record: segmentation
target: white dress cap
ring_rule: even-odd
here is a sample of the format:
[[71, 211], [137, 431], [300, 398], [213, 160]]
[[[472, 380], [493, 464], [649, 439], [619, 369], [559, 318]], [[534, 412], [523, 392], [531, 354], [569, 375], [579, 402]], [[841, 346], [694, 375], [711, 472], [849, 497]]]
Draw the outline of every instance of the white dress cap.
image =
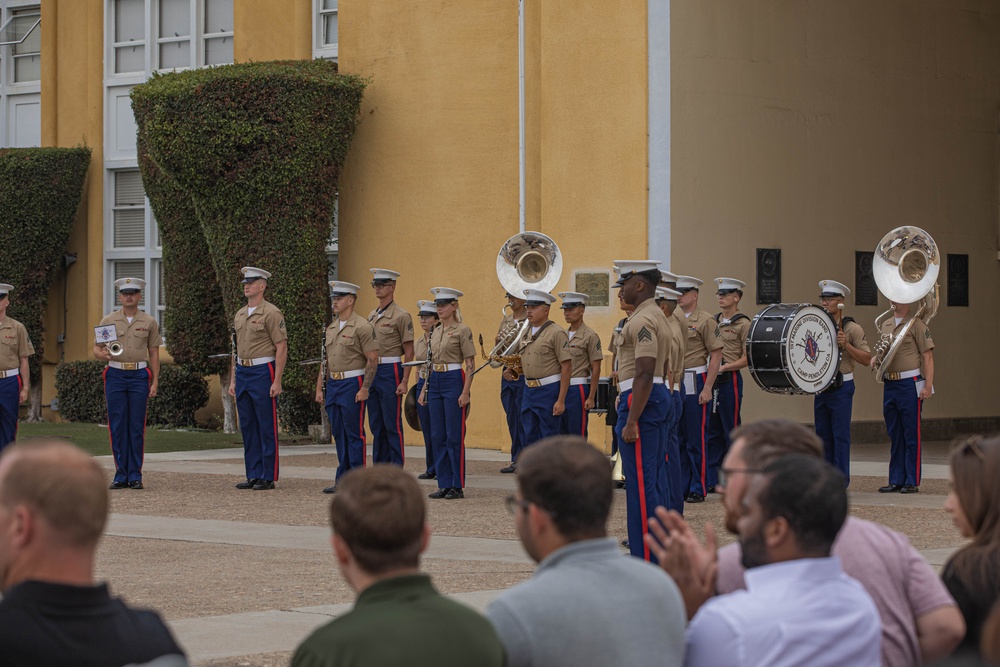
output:
[[378, 268], [371, 268], [370, 271], [373, 275], [373, 281], [396, 281], [400, 275], [398, 272], [386, 269]]
[[661, 262], [657, 260], [614, 260], [614, 265], [620, 274], [622, 279], [626, 280], [636, 274], [648, 271], [658, 271]]
[[850, 289], [842, 283], [832, 280], [820, 280], [819, 285], [821, 292], [820, 296], [845, 297], [850, 294]]
[[420, 300], [417, 302], [418, 308], [418, 315], [437, 315], [437, 312], [435, 302], [430, 300]]
[[669, 271], [663, 270], [661, 268], [660, 273], [661, 275], [660, 282], [674, 283], [678, 280], [679, 276]]
[[341, 281], [329, 281], [329, 285], [331, 289], [331, 296], [339, 296], [354, 295], [356, 296], [360, 287], [357, 285], [352, 283]]
[[435, 287], [430, 290], [436, 302], [446, 302], [455, 301], [464, 296], [463, 292], [452, 288], [444, 287]]
[[250, 267], [249, 266], [241, 268], [241, 273], [243, 277], [242, 283], [250, 282], [255, 279], [260, 279], [269, 280], [272, 274], [265, 270], [255, 267]]
[[731, 278], [720, 277], [715, 279], [717, 286], [717, 290], [720, 292], [728, 292], [738, 290], [742, 290], [746, 285], [746, 283], [740, 280]]
[[699, 289], [703, 282], [702, 280], [691, 276], [678, 276], [676, 283], [676, 290], [682, 293], [694, 289]]
[[0, 283], [0, 294], [5, 295], [14, 289], [14, 285]]
[[661, 300], [676, 301], [681, 294], [680, 292], [666, 287], [657, 287], [655, 295], [655, 300]]
[[581, 305], [585, 305], [589, 298], [587, 294], [575, 292], [561, 292], [557, 294], [563, 301], [561, 308], [566, 309], [572, 308]]
[[114, 285], [117, 291], [121, 292], [126, 290], [133, 291], [140, 291], [144, 289], [146, 285], [146, 281], [138, 278], [127, 277], [125, 278], [121, 278], [115, 281]]
[[556, 297], [547, 292], [540, 290], [530, 288], [523, 290], [526, 301], [526, 305], [530, 306], [543, 305], [549, 305], [555, 302]]

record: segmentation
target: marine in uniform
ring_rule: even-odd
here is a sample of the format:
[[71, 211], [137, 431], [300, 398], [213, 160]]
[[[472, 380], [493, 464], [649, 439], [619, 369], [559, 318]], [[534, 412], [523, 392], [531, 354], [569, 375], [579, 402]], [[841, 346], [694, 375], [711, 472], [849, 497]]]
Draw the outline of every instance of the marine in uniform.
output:
[[327, 368], [321, 368], [316, 385], [316, 402], [324, 402], [322, 382], [326, 372], [325, 404], [338, 457], [338, 464], [334, 485], [323, 489], [323, 493], [336, 493], [336, 482], [349, 470], [366, 467], [366, 446], [364, 428], [364, 415], [367, 400], [377, 372], [379, 351], [373, 326], [354, 312], [359, 286], [345, 281], [331, 281], [330, 286], [334, 321], [326, 328], [325, 339]]
[[117, 341], [124, 347], [120, 355], [113, 356], [107, 346], [95, 339], [93, 354], [97, 359], [109, 362], [103, 373], [104, 378], [111, 445], [116, 467], [111, 489], [142, 489], [142, 470], [147, 407], [148, 399], [156, 396], [159, 376], [159, 347], [162, 343], [156, 319], [138, 309], [145, 283], [142, 279], [127, 277], [116, 280], [114, 284], [122, 309], [103, 317], [99, 328], [114, 326]]
[[562, 416], [560, 433], [578, 435], [587, 440], [588, 434], [588, 412], [593, 409], [596, 401], [603, 355], [599, 336], [583, 322], [588, 296], [582, 293], [572, 292], [562, 292], [558, 295], [562, 300], [561, 308], [568, 326], [566, 330], [571, 358], [571, 371], [570, 384], [565, 403], [565, 410]]
[[686, 331], [674, 316], [678, 298], [681, 294], [673, 289], [661, 286], [656, 289], [656, 302], [667, 319], [667, 333], [669, 341], [666, 382], [671, 408], [667, 421], [666, 454], [665, 458], [667, 489], [665, 500], [667, 507], [683, 514], [685, 489], [683, 478], [679, 428], [682, 411], [682, 385], [684, 373], [684, 351], [686, 340]]
[[723, 343], [718, 338], [719, 328], [713, 317], [698, 307], [699, 289], [704, 281], [690, 276], [678, 276], [675, 289], [682, 294], [677, 301], [688, 333], [685, 357], [683, 412], [681, 423], [681, 439], [687, 452], [682, 455], [682, 462], [685, 466], [683, 474], [687, 491], [685, 497], [685, 502], [702, 502], [708, 491], [707, 448], [709, 432], [709, 417], [713, 401], [713, 388], [721, 362]]
[[715, 279], [718, 301], [721, 312], [715, 315], [715, 320], [718, 325], [718, 336], [722, 343], [722, 361], [714, 386], [715, 403], [710, 416], [710, 433], [708, 447], [707, 482], [709, 492], [713, 492], [717, 483], [718, 470], [731, 444], [730, 434], [733, 429], [740, 425], [743, 394], [743, 379], [740, 371], [747, 366], [746, 343], [752, 319], [738, 310], [746, 283], [737, 279], [721, 277]]
[[820, 304], [836, 322], [838, 334], [838, 344], [841, 349], [841, 361], [839, 370], [842, 380], [814, 396], [814, 421], [817, 434], [823, 442], [825, 459], [843, 473], [847, 486], [850, 482], [850, 429], [855, 386], [853, 374], [855, 363], [866, 366], [871, 362], [871, 352], [862, 327], [852, 318], [843, 316], [843, 304], [850, 291], [845, 284], [831, 280], [823, 280], [819, 282], [820, 292]]
[[371, 283], [379, 306], [369, 314], [368, 321], [374, 329], [379, 351], [378, 367], [371, 389], [368, 403], [369, 419], [373, 442], [373, 463], [404, 464], [404, 441], [402, 423], [402, 407], [408, 386], [411, 367], [402, 365], [403, 361], [410, 362], [414, 357], [414, 329], [411, 315], [394, 302], [394, 292], [399, 273], [388, 269], [372, 268], [373, 279]]
[[263, 298], [271, 273], [256, 267], [242, 267], [244, 295], [248, 300], [248, 305], [240, 309], [234, 318], [235, 358], [229, 394], [235, 398], [244, 446], [246, 480], [235, 485], [237, 489], [272, 490], [279, 475], [277, 402], [282, 390], [282, 377], [287, 359], [287, 336], [284, 319], [280, 310]]
[[[617, 421], [616, 401], [619, 394], [618, 385], [618, 366], [617, 351], [621, 341], [621, 333], [629, 315], [633, 312], [632, 308], [621, 301], [620, 282], [615, 282], [612, 287], [619, 290], [617, 295], [619, 306], [626, 316], [619, 321], [613, 330], [609, 343], [608, 350], [611, 355], [611, 369], [609, 395], [609, 408], [606, 414], [606, 425], [612, 427], [611, 434], [612, 438], [611, 457], [615, 456], [620, 448], [616, 429]], [[624, 482], [616, 479], [615, 483], [618, 488], [622, 487]]]
[[435, 468], [439, 489], [428, 496], [433, 499], [464, 499], [465, 463], [465, 441], [466, 421], [473, 379], [475, 350], [471, 328], [462, 323], [458, 302], [463, 293], [448, 287], [431, 288], [440, 322], [431, 335], [431, 349], [432, 363], [430, 375], [418, 402], [430, 406], [432, 447], [435, 453]]
[[524, 428], [525, 448], [543, 438], [559, 434], [561, 422], [570, 381], [572, 366], [567, 333], [548, 318], [551, 304], [556, 298], [543, 290], [525, 289], [527, 311], [530, 324], [521, 341], [521, 363], [525, 380], [525, 388], [522, 400], [521, 419]]
[[[524, 377], [523, 372], [515, 379], [510, 369], [505, 367], [502, 372], [500, 398], [506, 417], [509, 432], [511, 439], [511, 463], [499, 472], [507, 474], [516, 472], [516, 460], [524, 445], [524, 429], [521, 421], [520, 414], [524, 388]], [[500, 343], [501, 333], [510, 327], [520, 325], [527, 316], [525, 300], [507, 292], [506, 296], [511, 312], [504, 315], [499, 327], [495, 342]]]
[[34, 354], [34, 349], [23, 324], [6, 315], [9, 304], [9, 293], [15, 288], [9, 284], [0, 284], [0, 451], [16, 439], [20, 404], [28, 400], [30, 385], [28, 357]]
[[[934, 343], [929, 328], [921, 319], [917, 318], [906, 334], [884, 375], [883, 412], [891, 442], [888, 485], [879, 488], [880, 492], [916, 493], [921, 482], [922, 459], [920, 422], [923, 402], [933, 394], [934, 365], [933, 358]], [[895, 317], [886, 319], [879, 333], [898, 335], [911, 313], [911, 305], [891, 302], [895, 310]]]
[[655, 561], [643, 538], [648, 529], [648, 520], [656, 506], [666, 504], [666, 497], [661, 494], [668, 484], [660, 477], [665, 473], [666, 441], [666, 426], [671, 405], [663, 377], [669, 350], [666, 318], [655, 303], [655, 292], [660, 276], [656, 260], [615, 261], [620, 270], [621, 300], [634, 308], [623, 328], [617, 355], [620, 393], [617, 406], [620, 455], [626, 482], [628, 541], [631, 555]]
[[[418, 305], [418, 316], [422, 334], [414, 340], [414, 360], [421, 361], [428, 359], [430, 337], [439, 320], [434, 302], [427, 300], [419, 300]], [[417, 402], [417, 414], [425, 446], [426, 467], [424, 472], [418, 475], [419, 479], [436, 479], [435, 457], [432, 444], [429, 406]], [[430, 369], [428, 365], [419, 366], [418, 377], [415, 393], [419, 398], [429, 376]]]

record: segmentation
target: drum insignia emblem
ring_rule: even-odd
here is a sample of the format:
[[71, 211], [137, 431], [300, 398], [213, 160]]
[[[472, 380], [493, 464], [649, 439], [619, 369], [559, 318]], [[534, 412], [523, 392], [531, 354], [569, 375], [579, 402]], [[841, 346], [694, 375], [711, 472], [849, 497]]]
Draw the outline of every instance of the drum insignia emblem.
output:
[[819, 355], [819, 346], [812, 332], [807, 332], [804, 349], [804, 353], [806, 358], [809, 362], [814, 364], [817, 362]]

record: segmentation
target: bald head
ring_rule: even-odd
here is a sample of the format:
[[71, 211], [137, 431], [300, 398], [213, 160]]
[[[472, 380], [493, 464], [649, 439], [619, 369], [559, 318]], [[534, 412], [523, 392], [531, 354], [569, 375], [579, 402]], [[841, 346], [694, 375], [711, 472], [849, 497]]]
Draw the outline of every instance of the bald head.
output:
[[108, 516], [109, 500], [105, 477], [99, 464], [88, 454], [68, 442], [56, 440], [20, 442], [5, 449], [0, 457], [0, 503], [8, 512], [18, 506], [24, 506], [51, 527], [50, 537], [66, 546], [95, 547], [102, 533]]

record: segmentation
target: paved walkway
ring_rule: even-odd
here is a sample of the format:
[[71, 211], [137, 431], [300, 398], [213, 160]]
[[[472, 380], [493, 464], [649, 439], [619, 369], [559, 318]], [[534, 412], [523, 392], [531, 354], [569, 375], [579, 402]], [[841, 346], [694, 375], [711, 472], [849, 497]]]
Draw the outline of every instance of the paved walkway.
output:
[[[229, 664], [226, 659], [291, 651], [314, 629], [351, 608], [351, 603], [295, 607], [173, 619], [169, 623], [193, 663]], [[245, 521], [190, 518], [118, 513], [112, 514], [106, 534], [114, 537], [131, 538], [154, 544], [188, 543], [226, 548], [250, 547], [259, 550], [310, 552], [321, 558], [330, 551], [328, 527], [296, 526]], [[435, 535], [425, 556], [429, 561], [492, 564], [518, 564], [530, 571], [531, 563], [517, 540]], [[144, 471], [239, 478], [243, 476], [243, 465], [229, 462], [242, 457], [241, 448], [193, 452], [181, 452], [146, 455]], [[940, 512], [943, 496], [923, 493], [911, 496], [858, 492], [850, 494], [853, 507], [878, 508], [892, 507]], [[330, 469], [294, 464], [296, 456], [334, 453], [333, 446], [311, 445], [282, 448], [282, 479], [329, 480]], [[514, 476], [495, 474], [468, 475], [468, 489], [513, 489], [516, 483]], [[454, 598], [481, 610], [501, 591], [488, 588], [454, 594]], [[886, 461], [852, 461], [852, 476], [885, 477]], [[467, 450], [468, 461], [508, 462], [508, 455], [496, 451]], [[953, 547], [929, 549], [923, 552], [931, 563], [940, 567], [959, 543], [957, 535]], [[947, 479], [947, 466], [938, 464], [924, 465], [924, 479]], [[407, 459], [423, 460], [423, 447], [407, 447]], [[106, 468], [113, 468], [111, 457], [98, 457]], [[338, 577], [330, 557], [330, 577]], [[718, 496], [711, 496], [705, 505], [718, 502]], [[245, 659], [238, 664], [259, 664]]]

